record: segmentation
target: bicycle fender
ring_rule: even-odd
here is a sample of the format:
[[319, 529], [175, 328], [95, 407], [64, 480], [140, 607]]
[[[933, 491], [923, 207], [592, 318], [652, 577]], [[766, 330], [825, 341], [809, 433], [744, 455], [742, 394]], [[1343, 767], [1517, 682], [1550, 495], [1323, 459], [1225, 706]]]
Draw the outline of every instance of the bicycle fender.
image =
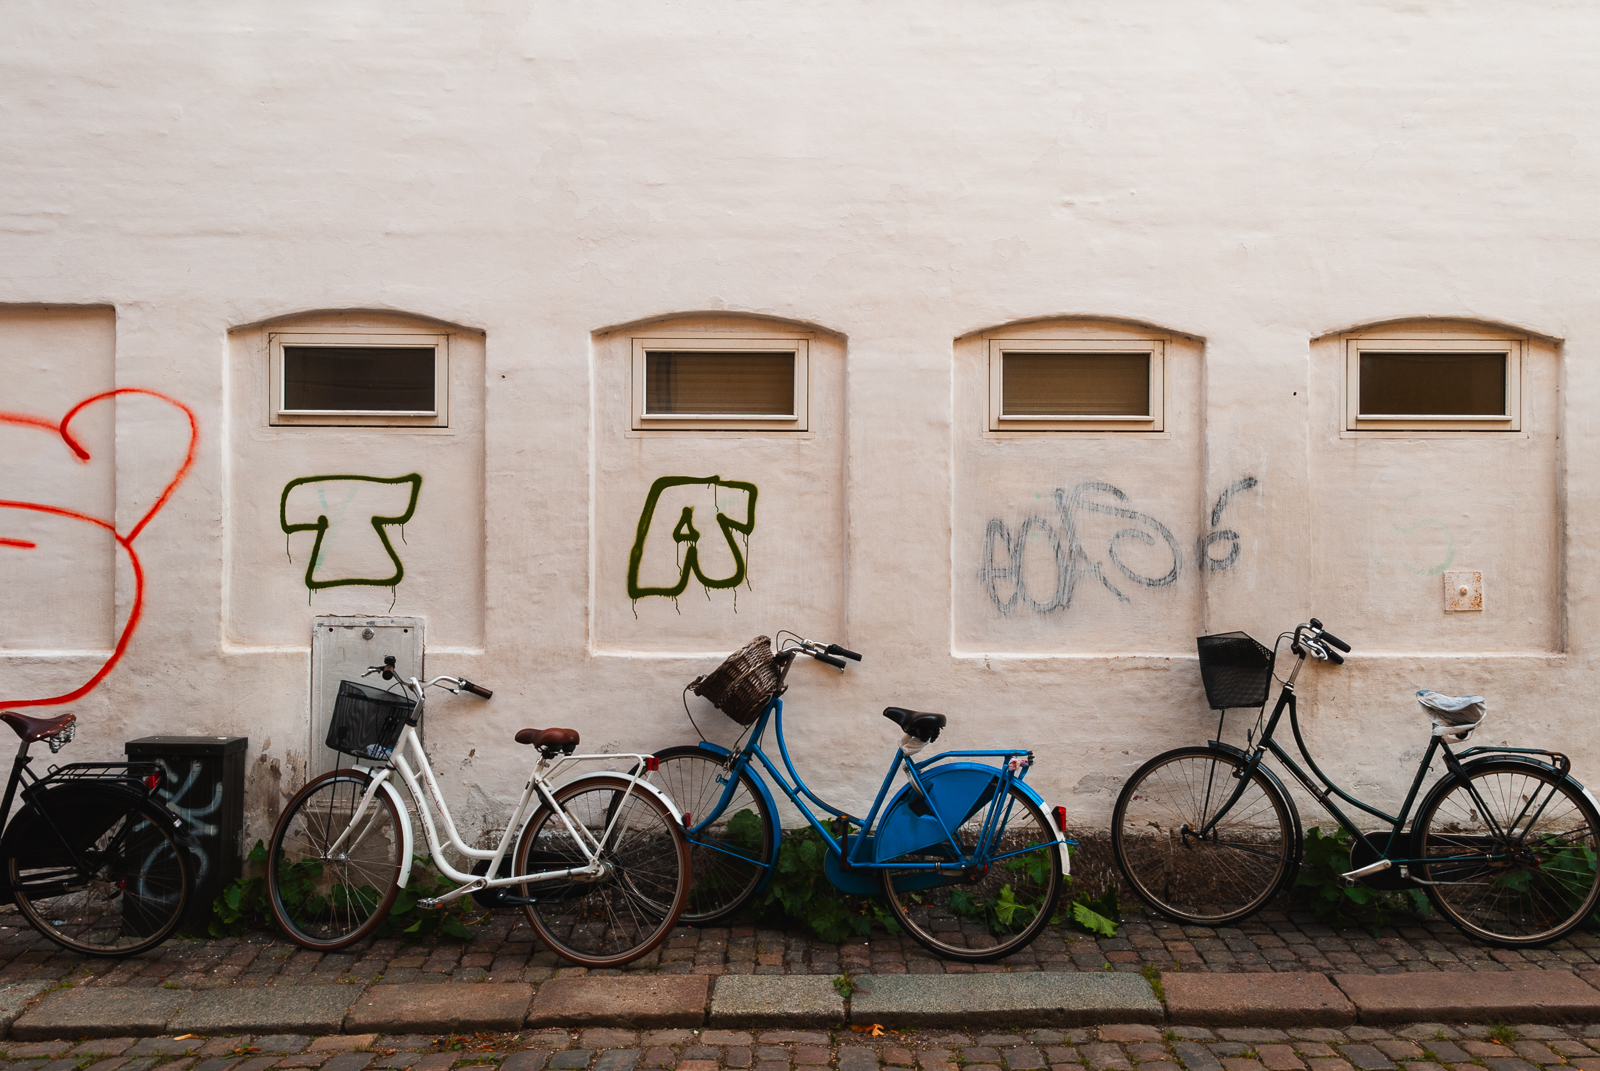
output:
[[[751, 779], [763, 799], [769, 819], [769, 833], [772, 843], [775, 847], [781, 844], [782, 830], [775, 799], [765, 779], [752, 766], [751, 771]], [[708, 741], [702, 740], [698, 746], [723, 760], [734, 754], [730, 750]], [[766, 889], [776, 875], [777, 866], [766, 866], [764, 875], [754, 891], [758, 894]]]
[[404, 888], [408, 885], [412, 864], [414, 845], [414, 833], [405, 802], [392, 782], [385, 779], [380, 785], [380, 791], [386, 793], [399, 813], [401, 819], [399, 823], [402, 837], [402, 862], [398, 879], [398, 887]]
[[582, 775], [565, 782], [559, 787], [563, 788], [582, 784], [588, 781], [598, 779], [614, 779], [619, 778], [632, 782], [636, 788], [643, 792], [653, 796], [665, 805], [681, 830], [683, 823], [682, 812], [664, 791], [640, 777], [629, 773], [615, 771], [597, 772]]
[[[1061, 853], [1063, 875], [1070, 877], [1070, 847], [1078, 847], [1078, 842], [1067, 837], [1063, 831], [1058, 828], [1055, 830], [1057, 843]], [[1045, 802], [1038, 792], [1020, 779], [1014, 782], [1020, 789], [1045, 815], [1048, 821], [1054, 817], [1052, 810]]]
[[[1569, 773], [1562, 775], [1559, 769], [1552, 764], [1529, 756], [1510, 754], [1490, 754], [1461, 764], [1463, 771], [1469, 773], [1474, 769], [1486, 763], [1516, 762], [1536, 767], [1542, 771], [1565, 779], [1578, 789], [1587, 800], [1600, 812], [1600, 803], [1587, 787]], [[1417, 814], [1424, 813], [1440, 791], [1440, 787], [1452, 779], [1448, 776], [1440, 779], [1429, 792], [1418, 809]], [[1412, 836], [1417, 831], [1413, 827]]]

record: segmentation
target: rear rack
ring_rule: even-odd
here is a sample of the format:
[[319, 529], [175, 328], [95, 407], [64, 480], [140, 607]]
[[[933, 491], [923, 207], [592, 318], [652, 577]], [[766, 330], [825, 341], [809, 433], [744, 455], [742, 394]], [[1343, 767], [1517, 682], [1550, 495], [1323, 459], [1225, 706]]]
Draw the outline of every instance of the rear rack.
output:
[[159, 762], [82, 762], [50, 767], [46, 775], [38, 780], [33, 787], [69, 782], [103, 781], [136, 785], [147, 792], [160, 786], [164, 776], [162, 766]]

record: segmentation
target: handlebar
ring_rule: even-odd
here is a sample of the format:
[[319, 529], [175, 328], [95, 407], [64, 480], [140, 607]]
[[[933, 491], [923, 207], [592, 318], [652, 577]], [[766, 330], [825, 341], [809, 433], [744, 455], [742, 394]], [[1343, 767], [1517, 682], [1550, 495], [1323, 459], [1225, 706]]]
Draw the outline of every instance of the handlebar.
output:
[[862, 655], [833, 643], [824, 644], [791, 634], [790, 638], [781, 640], [777, 656], [791, 663], [795, 655], [804, 654], [841, 670], [847, 668], [846, 658], [858, 662], [862, 661]]
[[441, 675], [425, 681], [415, 678], [402, 677], [396, 667], [396, 659], [392, 656], [387, 656], [383, 665], [369, 667], [362, 673], [363, 678], [379, 672], [385, 680], [399, 680], [406, 690], [413, 693], [419, 701], [423, 698], [423, 691], [429, 687], [442, 687], [454, 693], [465, 691], [485, 699], [493, 698], [493, 691], [464, 678]]
[[485, 699], [490, 699], [493, 695], [493, 691], [482, 687], [464, 678], [460, 678], [460, 685], [462, 689]]
[[1303, 658], [1308, 654], [1320, 660], [1340, 665], [1346, 661], [1339, 651], [1349, 653], [1352, 649], [1350, 645], [1325, 630], [1321, 621], [1313, 617], [1308, 623], [1296, 627], [1291, 647], [1293, 652]]

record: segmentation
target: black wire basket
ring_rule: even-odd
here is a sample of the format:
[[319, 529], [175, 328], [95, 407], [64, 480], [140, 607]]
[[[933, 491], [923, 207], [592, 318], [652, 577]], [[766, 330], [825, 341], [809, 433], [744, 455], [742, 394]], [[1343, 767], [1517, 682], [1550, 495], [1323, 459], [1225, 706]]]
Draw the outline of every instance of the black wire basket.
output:
[[329, 748], [355, 758], [387, 762], [416, 705], [409, 697], [348, 681], [341, 681], [325, 742]]
[[1261, 707], [1266, 701], [1272, 685], [1275, 652], [1241, 631], [1197, 637], [1197, 645], [1201, 674], [1210, 707], [1216, 710], [1235, 708]]

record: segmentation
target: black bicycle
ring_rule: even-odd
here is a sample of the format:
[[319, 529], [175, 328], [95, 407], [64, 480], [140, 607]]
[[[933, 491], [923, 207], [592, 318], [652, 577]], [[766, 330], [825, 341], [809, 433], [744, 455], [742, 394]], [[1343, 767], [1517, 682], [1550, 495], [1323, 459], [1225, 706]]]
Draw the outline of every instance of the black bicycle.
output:
[[[1296, 876], [1302, 852], [1301, 826], [1294, 802], [1263, 759], [1270, 752], [1353, 838], [1349, 871], [1339, 880], [1386, 890], [1422, 888], [1443, 916], [1472, 937], [1503, 946], [1532, 946], [1556, 940], [1591, 916], [1600, 897], [1600, 812], [1592, 795], [1572, 777], [1567, 756], [1542, 749], [1478, 746], [1455, 753], [1449, 743], [1463, 741], [1483, 722], [1484, 699], [1419, 692], [1418, 698], [1434, 729], [1399, 815], [1390, 815], [1340, 789], [1312, 760], [1298, 722], [1294, 685], [1307, 656], [1339, 665], [1350, 648], [1314, 619], [1281, 635], [1297, 658], [1257, 742], [1247, 751], [1220, 742], [1169, 751], [1148, 761], [1125, 783], [1113, 815], [1113, 847], [1122, 872], [1142, 900], [1175, 921], [1213, 926], [1234, 922], [1255, 913]], [[1277, 652], [1238, 632], [1198, 639], [1201, 673], [1212, 709], [1266, 707]], [[1285, 709], [1300, 754], [1318, 783], [1272, 738]], [[1432, 763], [1441, 754], [1446, 772], [1424, 797], [1409, 830], [1405, 826]], [[1333, 802], [1335, 795], [1387, 826], [1365, 833]]]
[[92, 956], [126, 956], [147, 950], [168, 938], [180, 922], [191, 896], [188, 860], [194, 842], [179, 819], [151, 796], [163, 781], [159, 763], [74, 763], [52, 768], [42, 777], [30, 770], [29, 746], [43, 740], [54, 753], [74, 738], [76, 717], [72, 713], [45, 720], [5, 711], [0, 717], [21, 739], [0, 809], [0, 815], [8, 814], [20, 790], [23, 805], [0, 834], [0, 904], [12, 903], [37, 931], [62, 947]]

